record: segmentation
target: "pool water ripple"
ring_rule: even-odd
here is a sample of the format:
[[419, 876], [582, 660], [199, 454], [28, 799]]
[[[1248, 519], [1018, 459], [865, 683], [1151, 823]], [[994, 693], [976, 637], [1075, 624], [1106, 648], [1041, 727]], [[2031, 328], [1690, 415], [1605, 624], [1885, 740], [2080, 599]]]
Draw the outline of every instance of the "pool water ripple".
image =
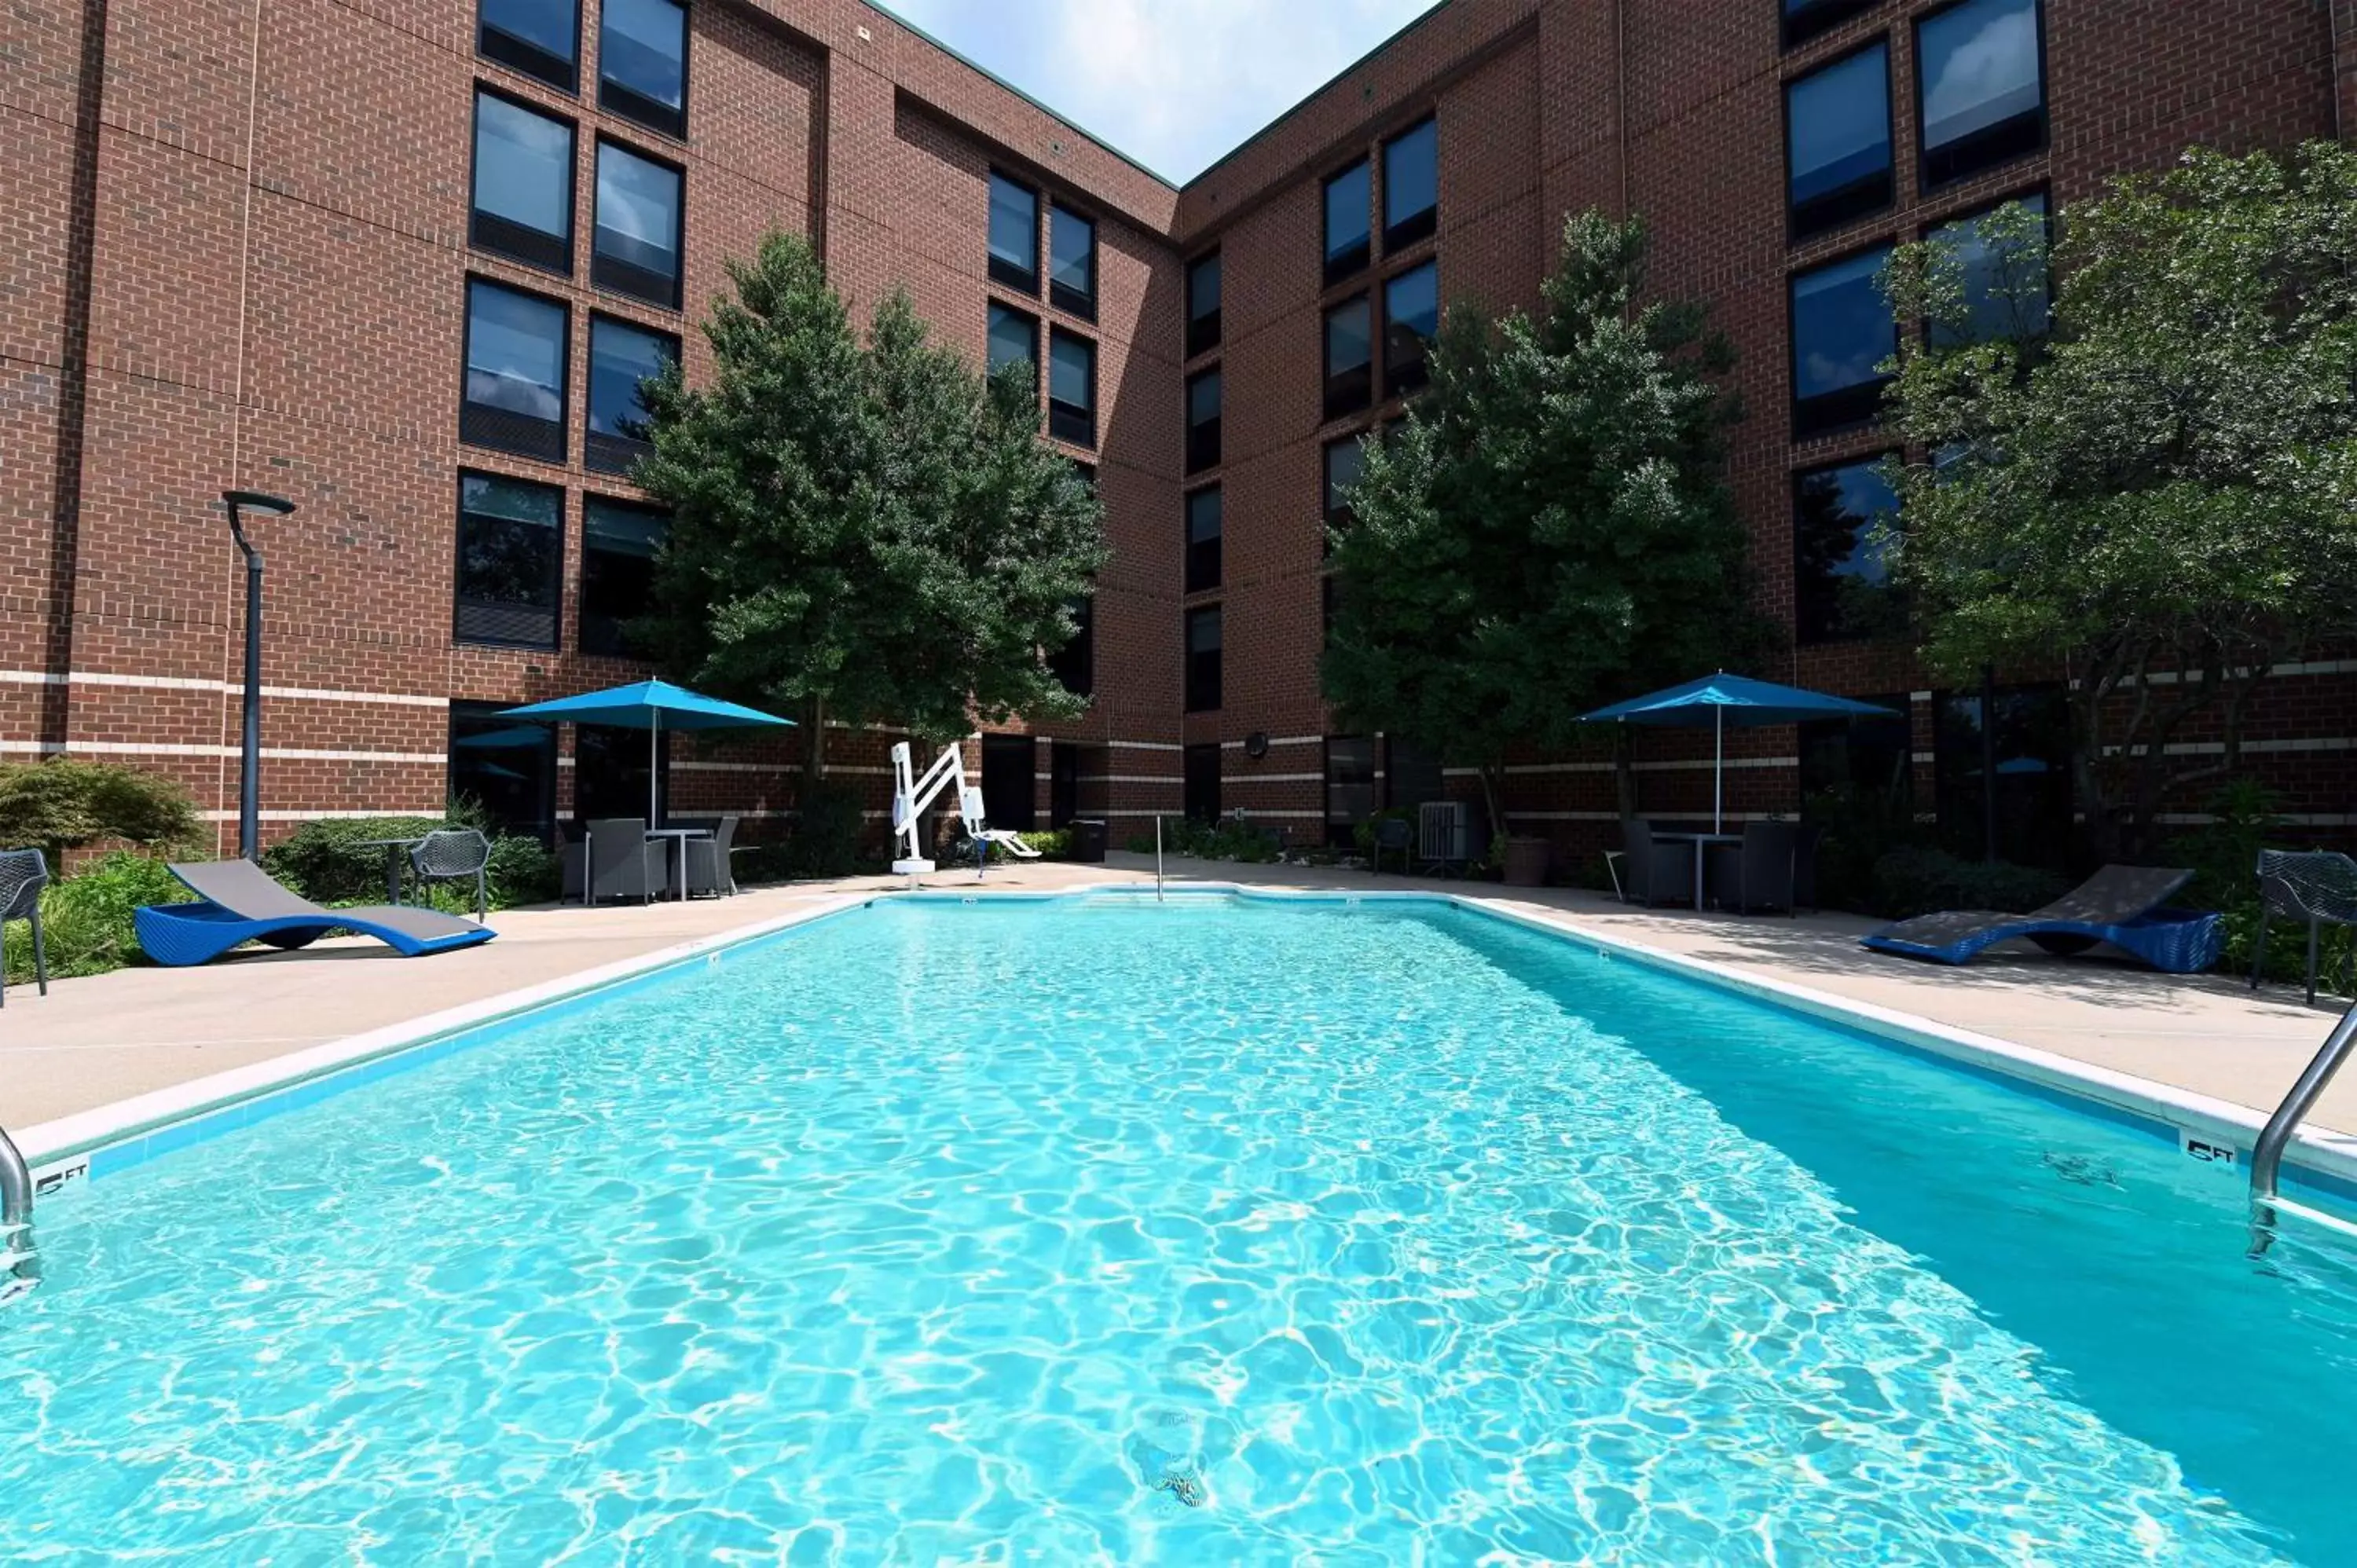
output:
[[[44, 1217], [51, 1283], [0, 1321], [0, 1402], [24, 1414], [0, 1443], [0, 1562], [197, 1553], [234, 1562], [861, 1563], [2263, 1563], [2296, 1546], [2079, 1394], [2072, 1376], [1920, 1255], [1867, 1227], [1841, 1192], [1609, 1021], [1631, 1008], [1766, 1053], [1786, 1036], [1872, 1054], [1816, 1026], [1499, 935], [1466, 916], [1406, 911], [896, 908], [867, 910], [673, 983], [569, 1015], [101, 1183]], [[2121, 1193], [2055, 1182], [2059, 1204], [2122, 1202]], [[2072, 1136], [2115, 1135], [2040, 1107]]]

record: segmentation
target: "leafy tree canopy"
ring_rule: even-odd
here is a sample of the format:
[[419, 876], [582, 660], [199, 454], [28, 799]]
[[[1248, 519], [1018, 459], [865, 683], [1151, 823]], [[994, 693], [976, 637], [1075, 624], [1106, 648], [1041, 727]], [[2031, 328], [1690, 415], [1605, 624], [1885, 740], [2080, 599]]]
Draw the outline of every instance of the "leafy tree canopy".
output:
[[[1930, 320], [1927, 337], [1903, 331], [1888, 413], [1913, 456], [1887, 465], [1901, 505], [1885, 550], [1922, 622], [1927, 660], [1957, 678], [1986, 663], [2059, 671], [2072, 682], [2075, 791], [2099, 853], [2110, 858], [2143, 848], [2168, 794], [2238, 767], [2242, 719], [2271, 666], [2357, 630], [2357, 153], [2315, 143], [2289, 161], [2193, 151], [2164, 177], [2116, 179], [2104, 197], [2061, 215], [2051, 331], [2037, 330], [2045, 295], [2046, 231], [2035, 215], [2014, 207], [1984, 222], [1974, 244], [1902, 247], [1886, 282], [1900, 321]], [[2198, 719], [2225, 739], [2223, 755], [2165, 752]], [[1991, 311], [2015, 325], [1991, 332]]]
[[904, 293], [877, 308], [864, 346], [816, 256], [800, 238], [771, 233], [750, 263], [731, 264], [736, 298], [717, 300], [703, 329], [714, 352], [710, 384], [691, 390], [676, 366], [643, 389], [651, 449], [634, 477], [673, 513], [656, 567], [656, 610], [638, 629], [668, 672], [720, 694], [798, 714], [813, 770], [822, 764], [825, 721], [900, 725], [938, 744], [969, 734], [976, 721], [1073, 716], [1085, 703], [1056, 682], [1044, 659], [1078, 633], [1073, 612], [1105, 558], [1093, 488], [1039, 440], [1036, 378], [1017, 366], [985, 381], [952, 349], [932, 342]]
[[1721, 382], [1733, 354], [1694, 304], [1642, 301], [1645, 228], [1590, 211], [1567, 221], [1561, 263], [1545, 284], [1541, 315], [1514, 311], [1493, 322], [1463, 306], [1449, 311], [1431, 355], [1432, 384], [1393, 435], [1366, 442], [1362, 476], [1350, 493], [1351, 522], [1332, 534], [1338, 599], [1321, 680], [1348, 724], [1402, 736], [1422, 750], [1480, 768], [1493, 822], [1499, 822], [1499, 779], [1510, 747], [1567, 746], [1578, 714], [1608, 701], [1735, 661], [1756, 635], [1741, 581], [1745, 541], [1724, 475], [1723, 439], [1739, 407]]

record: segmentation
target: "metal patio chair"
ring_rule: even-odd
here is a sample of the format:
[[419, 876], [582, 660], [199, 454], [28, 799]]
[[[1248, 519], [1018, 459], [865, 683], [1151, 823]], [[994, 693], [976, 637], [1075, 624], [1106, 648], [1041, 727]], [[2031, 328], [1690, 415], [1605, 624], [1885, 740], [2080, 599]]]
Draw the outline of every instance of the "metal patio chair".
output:
[[[2257, 855], [2256, 870], [2261, 901], [2260, 918], [2255, 940], [2251, 985], [2255, 991], [2263, 976], [2269, 919], [2277, 914], [2306, 921], [2309, 929], [2306, 979], [2307, 1003], [2312, 1004], [2316, 998], [2320, 927], [2327, 923], [2357, 929], [2357, 862], [2347, 854], [2329, 852], [2262, 851]], [[2352, 951], [2351, 989], [2357, 990], [2357, 951]]]
[[[44, 854], [39, 849], [24, 849], [0, 853], [0, 924], [23, 918], [30, 921], [38, 993], [46, 996], [47, 986], [45, 942], [39, 907], [40, 895], [49, 880]], [[5, 1004], [5, 979], [0, 979], [0, 1004]]]
[[733, 873], [732, 854], [734, 835], [740, 819], [737, 815], [725, 815], [711, 820], [710, 837], [688, 840], [685, 843], [686, 875], [685, 893], [691, 897], [700, 894], [733, 897], [738, 892]]
[[599, 819], [587, 822], [587, 882], [584, 901], [592, 904], [611, 898], [636, 898], [648, 904], [670, 891], [669, 870], [671, 854], [667, 845], [648, 842], [645, 819]]
[[412, 870], [423, 895], [425, 885], [435, 881], [461, 881], [471, 876], [476, 884], [476, 916], [479, 921], [488, 914], [487, 867], [491, 846], [487, 837], [476, 829], [460, 829], [429, 832], [410, 852]]

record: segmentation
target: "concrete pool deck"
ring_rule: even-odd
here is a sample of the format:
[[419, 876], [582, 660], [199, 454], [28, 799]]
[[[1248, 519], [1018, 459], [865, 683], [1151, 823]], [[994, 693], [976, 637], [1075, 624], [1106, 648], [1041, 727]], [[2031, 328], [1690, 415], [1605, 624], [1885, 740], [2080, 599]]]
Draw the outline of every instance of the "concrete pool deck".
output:
[[[190, 970], [137, 969], [53, 983], [48, 998], [14, 985], [0, 1018], [0, 1123], [19, 1130], [533, 986], [904, 885], [899, 878], [873, 877], [750, 891], [734, 899], [602, 908], [535, 908], [494, 915], [495, 943], [424, 960], [404, 960], [378, 943], [347, 939], [291, 954], [257, 954]], [[1338, 870], [1172, 861], [1172, 882], [1229, 882], [1275, 890], [1429, 891], [1469, 896], [1542, 922], [1925, 1019], [2249, 1108], [2264, 1115], [2278, 1102], [2346, 1003], [2303, 1006], [2298, 991], [2276, 984], [2253, 993], [2227, 977], [2169, 977], [2120, 964], [1995, 952], [1962, 970], [1869, 954], [1855, 940], [1871, 923], [1838, 914], [1790, 918], [1634, 909], [1578, 889], [1523, 890]], [[1152, 879], [1151, 860], [1117, 854], [1107, 867], [1033, 864], [993, 870], [985, 891], [1060, 891]], [[2328, 1090], [2315, 1123], [2357, 1134], [2357, 1079]], [[973, 888], [972, 876], [944, 871], [929, 885], [951, 891]]]

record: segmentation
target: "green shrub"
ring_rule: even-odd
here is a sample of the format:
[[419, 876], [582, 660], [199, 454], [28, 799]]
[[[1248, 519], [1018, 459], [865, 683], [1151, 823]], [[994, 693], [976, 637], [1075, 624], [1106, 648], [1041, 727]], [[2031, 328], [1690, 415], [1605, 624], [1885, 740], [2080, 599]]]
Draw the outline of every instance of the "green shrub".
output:
[[[116, 852], [101, 857], [77, 876], [49, 885], [42, 894], [41, 907], [48, 966], [52, 978], [102, 973], [140, 960], [133, 913], [139, 906], [184, 902], [192, 897], [160, 860], [130, 852]], [[5, 975], [11, 984], [35, 978], [30, 922], [9, 922], [5, 932]]]
[[[2223, 917], [2225, 940], [2219, 968], [2248, 975], [2261, 912], [2255, 874], [2257, 854], [2262, 848], [2288, 847], [2276, 796], [2246, 779], [2229, 783], [2208, 805], [2214, 821], [2170, 840], [2158, 858], [2165, 864], [2192, 868], [2195, 879], [2171, 901], [2183, 907], [2219, 911]], [[2287, 983], [2298, 983], [2306, 973], [2306, 925], [2279, 917], [2270, 928], [2265, 977]], [[2319, 984], [2336, 983], [2348, 973], [2357, 933], [2345, 927], [2324, 926], [2319, 933]]]
[[487, 871], [492, 907], [501, 908], [555, 900], [561, 893], [561, 864], [558, 855], [534, 839], [509, 834], [493, 838]]
[[838, 877], [854, 874], [859, 867], [859, 843], [864, 825], [861, 791], [856, 784], [829, 779], [804, 783], [779, 863], [786, 876], [796, 880]]
[[1035, 851], [1043, 859], [1050, 861], [1068, 861], [1072, 857], [1073, 837], [1069, 828], [1027, 832], [1019, 835], [1026, 846]]
[[303, 823], [293, 835], [262, 853], [261, 863], [267, 872], [319, 904], [378, 904], [384, 900], [386, 852], [383, 848], [361, 849], [355, 846], [371, 840], [415, 838], [448, 825], [440, 816], [389, 816], [315, 821]]
[[[1222, 819], [1214, 825], [1182, 817], [1163, 818], [1163, 848], [1165, 854], [1245, 864], [1269, 864], [1280, 858], [1279, 836], [1274, 830], [1232, 819]], [[1152, 854], [1156, 845], [1151, 832], [1129, 841], [1134, 852]]]
[[1926, 829], [1915, 822], [1912, 800], [1905, 791], [1846, 785], [1810, 794], [1803, 802], [1802, 819], [1824, 830], [1815, 853], [1816, 901], [1821, 907], [1878, 916], [1888, 913], [1878, 886], [1877, 867], [1894, 852], [1925, 847]]
[[106, 841], [125, 841], [164, 854], [185, 852], [199, 842], [202, 830], [197, 811], [186, 789], [176, 780], [130, 767], [59, 757], [43, 762], [0, 765], [0, 846], [35, 845], [43, 849], [53, 875], [60, 869], [67, 850]]
[[1913, 847], [1891, 851], [1876, 862], [1873, 874], [1877, 913], [1895, 920], [1940, 910], [1986, 910], [2007, 913], [2027, 912], [2051, 901], [2069, 889], [2065, 879], [2051, 871], [1999, 862], [1967, 861], [1938, 849]]

